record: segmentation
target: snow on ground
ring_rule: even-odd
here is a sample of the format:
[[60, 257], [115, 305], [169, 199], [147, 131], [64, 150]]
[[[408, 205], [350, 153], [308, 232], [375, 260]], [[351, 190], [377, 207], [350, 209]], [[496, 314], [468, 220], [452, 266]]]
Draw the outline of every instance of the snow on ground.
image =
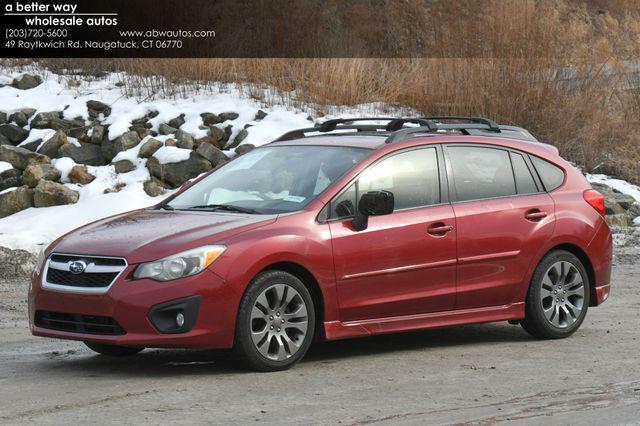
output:
[[[233, 128], [232, 138], [247, 124], [251, 124], [243, 144], [262, 145], [293, 129], [312, 126], [307, 108], [297, 109], [280, 106], [266, 106], [245, 95], [234, 85], [219, 85], [220, 91], [215, 93], [195, 94], [187, 98], [173, 99], [158, 98], [141, 100], [123, 96], [122, 90], [115, 84], [124, 77], [115, 73], [98, 80], [82, 81], [79, 87], [68, 87], [65, 77], [47, 72], [35, 72], [43, 76], [43, 83], [32, 89], [22, 91], [6, 85], [0, 88], [1, 110], [9, 114], [24, 108], [36, 108], [36, 113], [63, 110], [64, 118], [71, 119], [78, 117], [88, 119], [87, 100], [98, 100], [109, 105], [113, 111], [103, 122], [109, 125], [109, 139], [113, 139], [128, 131], [132, 121], [156, 110], [159, 114], [149, 121], [157, 132], [160, 125], [184, 113], [185, 122], [180, 128], [198, 138], [206, 135], [207, 129], [200, 129], [202, 122], [200, 114], [204, 112], [220, 113], [233, 112], [239, 114], [238, 118], [216, 125], [222, 129], [231, 124]], [[149, 178], [145, 160], [136, 157], [144, 139], [138, 146], [118, 154], [112, 162], [128, 159], [136, 164], [136, 170], [125, 174], [116, 174], [113, 166], [88, 167], [89, 172], [97, 176], [93, 182], [84, 186], [69, 183], [68, 174], [75, 163], [69, 158], [55, 159], [52, 164], [62, 172], [62, 183], [81, 192], [78, 204], [43, 208], [30, 208], [0, 220], [0, 246], [36, 252], [42, 246], [79, 226], [112, 215], [153, 205], [161, 201], [163, 197], [149, 197], [143, 190], [143, 182]], [[338, 113], [324, 118], [409, 114], [408, 110], [398, 109], [399, 113], [391, 114], [385, 110], [393, 109], [383, 104], [374, 103], [348, 107], [331, 107]], [[189, 151], [174, 147], [163, 147], [154, 155], [161, 162], [173, 162], [188, 158]], [[32, 129], [25, 143], [51, 137], [55, 131], [49, 129]], [[4, 67], [0, 72], [0, 83], [8, 84], [23, 71]], [[269, 115], [259, 121], [254, 121], [255, 114], [260, 108]], [[104, 194], [104, 190], [125, 184], [119, 192]], [[174, 135], [154, 137], [162, 142]], [[0, 163], [0, 172], [11, 167], [4, 163]], [[232, 157], [233, 151], [224, 151]], [[72, 143], [78, 143], [75, 139], [69, 138]]]

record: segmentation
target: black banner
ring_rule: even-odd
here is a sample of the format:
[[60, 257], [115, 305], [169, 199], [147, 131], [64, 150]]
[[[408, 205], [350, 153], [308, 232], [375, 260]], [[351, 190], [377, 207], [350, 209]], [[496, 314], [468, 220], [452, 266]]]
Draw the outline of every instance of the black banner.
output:
[[433, 56], [419, 35], [425, 33], [421, 17], [415, 15], [417, 1], [381, 0], [67, 0], [44, 1], [19, 0], [3, 2], [0, 27], [2, 32], [1, 52], [3, 57], [263, 57], [382, 57]]

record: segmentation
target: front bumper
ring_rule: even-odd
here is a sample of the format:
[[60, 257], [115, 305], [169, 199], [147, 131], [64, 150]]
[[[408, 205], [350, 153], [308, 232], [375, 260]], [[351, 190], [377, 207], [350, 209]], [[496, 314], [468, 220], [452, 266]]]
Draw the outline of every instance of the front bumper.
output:
[[[46, 289], [42, 287], [40, 274], [33, 273], [28, 297], [30, 326], [32, 335], [74, 340], [87, 341], [118, 345], [152, 347], [217, 348], [230, 348], [233, 344], [235, 323], [240, 297], [223, 279], [209, 269], [197, 275], [169, 282], [158, 282], [148, 279], [132, 280], [131, 275], [136, 266], [129, 266], [104, 294], [86, 294]], [[45, 311], [113, 318], [126, 332], [120, 335], [107, 335], [92, 333], [56, 330], [35, 325], [35, 311]], [[195, 298], [199, 301], [195, 319], [186, 332], [167, 331], [161, 332], [149, 317], [153, 309], [174, 301], [189, 300]]]

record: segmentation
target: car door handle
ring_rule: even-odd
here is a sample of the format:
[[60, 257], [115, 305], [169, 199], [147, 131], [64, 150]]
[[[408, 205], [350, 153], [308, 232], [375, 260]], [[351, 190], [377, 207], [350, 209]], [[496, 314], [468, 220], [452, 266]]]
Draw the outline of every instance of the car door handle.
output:
[[546, 217], [547, 217], [547, 212], [535, 209], [533, 210], [527, 211], [525, 214], [525, 219], [529, 220], [530, 221], [538, 221]]
[[438, 223], [431, 225], [427, 230], [428, 233], [435, 236], [443, 236], [454, 229], [453, 226], [449, 225], [445, 225], [444, 223]]

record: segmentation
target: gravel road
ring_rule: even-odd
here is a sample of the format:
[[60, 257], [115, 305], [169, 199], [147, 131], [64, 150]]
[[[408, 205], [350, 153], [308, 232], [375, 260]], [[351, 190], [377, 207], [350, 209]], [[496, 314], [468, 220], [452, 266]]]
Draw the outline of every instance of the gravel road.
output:
[[27, 328], [25, 295], [27, 280], [0, 280], [0, 423], [15, 424], [33, 422], [40, 424], [77, 422], [190, 424], [210, 423], [243, 424], [262, 422], [284, 424], [451, 424], [471, 422], [485, 424], [514, 420], [520, 423], [586, 424], [640, 423], [640, 369], [638, 313], [640, 309], [640, 267], [636, 234], [618, 238], [617, 261], [613, 274], [613, 295], [603, 306], [589, 310], [583, 327], [571, 338], [558, 341], [535, 341], [518, 326], [501, 323], [376, 337], [317, 345], [302, 363], [287, 372], [261, 374], [244, 371], [229, 352], [169, 350], [147, 350], [135, 357], [115, 360], [95, 355], [79, 343], [31, 337]]

